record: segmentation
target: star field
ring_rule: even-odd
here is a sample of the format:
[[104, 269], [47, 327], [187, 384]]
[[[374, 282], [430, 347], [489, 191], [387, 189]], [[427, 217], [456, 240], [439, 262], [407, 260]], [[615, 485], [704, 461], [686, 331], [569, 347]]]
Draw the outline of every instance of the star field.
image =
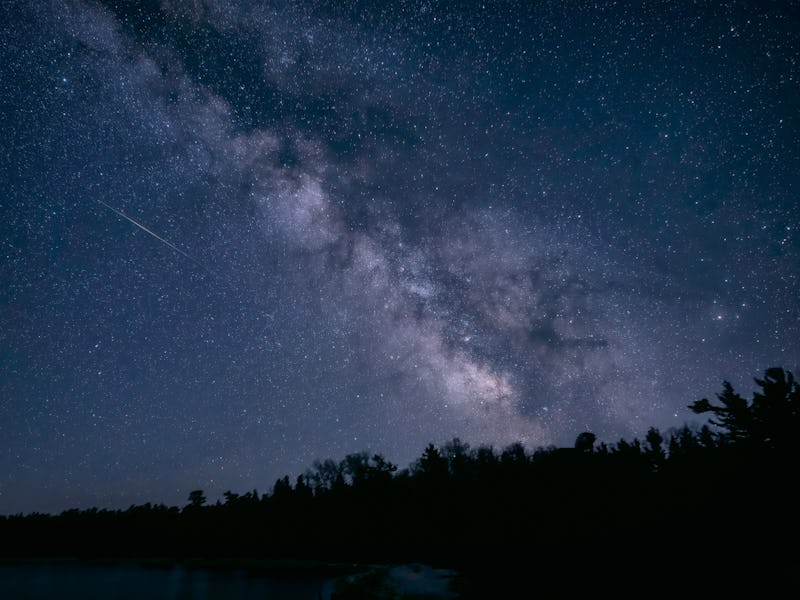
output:
[[0, 8], [0, 167], [4, 184], [0, 211], [0, 513], [153, 502], [182, 504], [191, 489], [203, 488], [213, 500], [228, 489], [267, 491], [278, 476], [301, 473], [314, 460], [369, 449], [405, 466], [428, 443], [459, 437], [472, 444], [570, 445], [584, 429], [609, 442], [692, 420], [686, 404], [719, 391], [724, 378], [746, 393], [762, 370], [775, 365], [800, 373], [800, 245], [797, 189], [800, 182], [800, 10], [795, 2], [752, 6], [734, 2], [431, 2], [63, 1], [9, 1]]

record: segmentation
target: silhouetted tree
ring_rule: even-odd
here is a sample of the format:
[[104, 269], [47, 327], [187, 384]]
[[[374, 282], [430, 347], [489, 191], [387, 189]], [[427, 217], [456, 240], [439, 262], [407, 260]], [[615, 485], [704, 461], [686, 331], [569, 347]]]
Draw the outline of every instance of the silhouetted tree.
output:
[[771, 368], [766, 371], [763, 379], [754, 379], [762, 391], [754, 392], [751, 407], [755, 424], [754, 435], [758, 442], [770, 447], [783, 449], [796, 448], [797, 439], [800, 434], [800, 385], [795, 381], [792, 373], [779, 368]]
[[771, 368], [766, 370], [764, 378], [754, 380], [762, 390], [755, 392], [750, 402], [734, 391], [732, 385], [728, 381], [723, 382], [723, 391], [716, 396], [721, 404], [713, 404], [705, 398], [692, 403], [689, 407], [693, 412], [700, 414], [711, 413], [715, 418], [709, 418], [709, 423], [722, 429], [721, 440], [728, 443], [751, 443], [773, 448], [788, 448], [794, 444], [800, 429], [800, 389], [791, 372], [786, 372], [781, 368]]
[[447, 473], [448, 466], [447, 461], [441, 454], [434, 444], [430, 443], [424, 450], [422, 455], [415, 464], [415, 472], [418, 474], [428, 478], [440, 478]]
[[632, 442], [629, 442], [623, 438], [621, 438], [612, 450], [614, 453], [624, 457], [640, 457], [642, 453], [641, 444], [638, 438], [634, 438]]
[[324, 491], [331, 491], [344, 486], [345, 482], [343, 464], [330, 459], [326, 459], [322, 461], [316, 459], [313, 464], [313, 470], [308, 470], [306, 478], [314, 488], [316, 494]]
[[365, 452], [359, 452], [346, 455], [341, 464], [342, 472], [346, 475], [349, 480], [351, 485], [356, 486], [362, 483], [368, 479], [370, 470], [369, 459], [369, 454]]
[[703, 448], [708, 449], [714, 449], [717, 445], [717, 437], [707, 424], [704, 424], [701, 428], [696, 437], [699, 443]]
[[462, 476], [466, 470], [470, 461], [469, 448], [469, 444], [462, 441], [457, 436], [443, 445], [443, 454], [447, 461], [450, 474], [455, 477]]
[[645, 449], [645, 453], [649, 461], [652, 468], [659, 469], [663, 464], [666, 458], [666, 454], [663, 447], [664, 438], [658, 429], [654, 427], [650, 427], [647, 432], [645, 438], [647, 445]]
[[690, 426], [685, 424], [681, 427], [671, 430], [668, 443], [668, 452], [670, 460], [693, 455], [701, 446], [698, 437]]
[[198, 508], [204, 505], [207, 500], [204, 494], [203, 490], [194, 490], [190, 492], [188, 499], [190, 507], [194, 508]]
[[491, 446], [480, 446], [474, 453], [474, 460], [478, 468], [483, 471], [494, 467], [498, 461], [498, 458], [494, 450]]
[[393, 473], [397, 470], [397, 466], [387, 460], [380, 454], [376, 454], [371, 457], [368, 467], [367, 477], [371, 481], [375, 481], [384, 482], [390, 480]]
[[749, 439], [754, 425], [751, 412], [747, 400], [733, 390], [733, 386], [727, 381], [723, 381], [723, 391], [716, 395], [722, 405], [713, 405], [705, 398], [696, 401], [689, 405], [690, 410], [698, 414], [711, 412], [717, 419], [709, 418], [709, 423], [724, 430], [723, 437], [724, 441], [736, 443]]
[[508, 465], [512, 464], [521, 465], [528, 462], [528, 457], [524, 445], [519, 442], [515, 442], [504, 448], [501, 454], [501, 462]]
[[272, 494], [273, 499], [281, 500], [290, 498], [293, 491], [288, 475], [281, 478], [277, 479], [273, 487]]
[[596, 439], [596, 435], [588, 430], [579, 434], [576, 438], [574, 445], [575, 449], [581, 452], [588, 453], [592, 453]]
[[309, 502], [313, 497], [313, 488], [308, 484], [304, 475], [301, 474], [297, 476], [294, 491], [295, 498], [299, 502]]

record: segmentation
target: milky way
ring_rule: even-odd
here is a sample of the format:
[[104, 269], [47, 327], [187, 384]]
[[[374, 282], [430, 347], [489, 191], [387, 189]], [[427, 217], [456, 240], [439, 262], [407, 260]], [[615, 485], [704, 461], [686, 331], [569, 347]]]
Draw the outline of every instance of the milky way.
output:
[[762, 370], [776, 365], [800, 372], [800, 246], [797, 190], [800, 177], [798, 7], [671, 3], [449, 2], [349, 3], [195, 0], [3, 2], [1, 17], [2, 212], [0, 314], [0, 513], [92, 506], [121, 507], [146, 501], [182, 504], [191, 489], [203, 488], [212, 499], [228, 489], [267, 491], [278, 476], [299, 474], [315, 460], [369, 449], [405, 466], [428, 444], [459, 437], [471, 444], [569, 445], [587, 429], [606, 442], [643, 433], [651, 424], [667, 430], [692, 419], [686, 404], [719, 391], [724, 378], [747, 393]]

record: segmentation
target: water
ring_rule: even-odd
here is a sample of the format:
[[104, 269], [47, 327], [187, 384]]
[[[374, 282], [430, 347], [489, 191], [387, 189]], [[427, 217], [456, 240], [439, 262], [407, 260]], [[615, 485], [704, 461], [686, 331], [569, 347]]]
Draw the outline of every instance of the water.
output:
[[73, 564], [37, 564], [33, 565], [0, 565], [0, 598], [6, 600], [226, 600], [231, 598], [245, 600], [329, 600], [335, 582], [331, 579], [311, 578], [303, 579], [252, 577], [240, 572], [220, 572], [197, 569], [185, 569], [179, 566], [164, 569], [144, 568], [130, 565], [100, 566]]

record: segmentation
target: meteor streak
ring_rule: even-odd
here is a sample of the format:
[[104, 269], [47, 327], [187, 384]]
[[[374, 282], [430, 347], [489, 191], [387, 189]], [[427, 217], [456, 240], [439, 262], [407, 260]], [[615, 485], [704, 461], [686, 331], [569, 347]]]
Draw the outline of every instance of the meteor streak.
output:
[[172, 249], [193, 262], [208, 272], [210, 272], [203, 264], [170, 242], [119, 210], [99, 199], [94, 199], [99, 203], [147, 233], [165, 244]]

